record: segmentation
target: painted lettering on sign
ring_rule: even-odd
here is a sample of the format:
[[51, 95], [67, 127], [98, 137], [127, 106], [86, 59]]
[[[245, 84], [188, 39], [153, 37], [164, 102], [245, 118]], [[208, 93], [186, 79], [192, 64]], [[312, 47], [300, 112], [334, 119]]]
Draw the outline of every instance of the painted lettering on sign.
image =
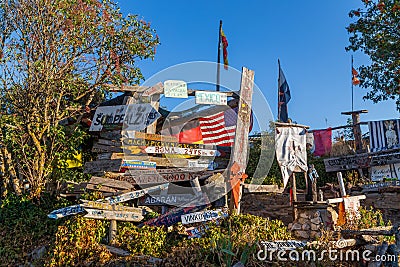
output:
[[121, 168], [130, 169], [130, 168], [137, 169], [156, 169], [156, 164], [157, 163], [148, 161], [130, 160], [123, 160], [121, 166]]
[[196, 91], [195, 94], [196, 104], [203, 104], [222, 105], [226, 105], [227, 103], [227, 96], [225, 93], [208, 91]]
[[48, 216], [49, 218], [54, 219], [62, 218], [66, 216], [71, 215], [77, 214], [83, 212], [84, 212], [84, 207], [80, 204], [76, 205], [70, 206], [67, 207], [52, 211]]
[[216, 218], [227, 217], [228, 213], [219, 209], [217, 210], [205, 211], [192, 213], [183, 215], [181, 217], [182, 224], [188, 224], [213, 220], [218, 219]]
[[163, 154], [177, 154], [182, 155], [201, 156], [218, 156], [218, 150], [200, 149], [185, 148], [173, 147], [152, 146], [150, 147], [146, 147], [145, 150], [146, 153]]
[[129, 131], [136, 130], [134, 131], [143, 130], [148, 126], [157, 120], [162, 115], [158, 111], [153, 108], [150, 104], [131, 104], [127, 105], [127, 109], [124, 122], [124, 130]]
[[154, 195], [152, 194], [151, 196], [147, 196], [139, 199], [138, 205], [148, 206], [161, 205], [179, 205], [187, 203], [194, 200], [195, 196], [190, 194], [169, 194], [165, 196], [161, 195]]
[[114, 106], [101, 106], [97, 108], [93, 118], [92, 123], [89, 129], [89, 131], [101, 131], [104, 125], [122, 125], [125, 119], [125, 115], [127, 107], [126, 105], [118, 105]]
[[85, 208], [85, 211], [88, 213], [84, 216], [85, 218], [100, 219], [114, 220], [125, 221], [132, 221], [137, 222], [141, 221], [144, 217], [140, 214], [132, 212], [124, 211], [117, 211], [101, 210]]
[[187, 85], [187, 83], [183, 81], [177, 80], [168, 80], [164, 82], [164, 95], [165, 97], [180, 98], [188, 98]]
[[164, 190], [168, 188], [169, 184], [170, 183], [164, 183], [166, 184], [159, 185], [144, 189], [126, 193], [116, 196], [105, 198], [105, 201], [108, 201], [108, 203], [113, 204], [129, 201], [130, 200], [139, 198], [147, 194], [155, 192], [160, 190]]

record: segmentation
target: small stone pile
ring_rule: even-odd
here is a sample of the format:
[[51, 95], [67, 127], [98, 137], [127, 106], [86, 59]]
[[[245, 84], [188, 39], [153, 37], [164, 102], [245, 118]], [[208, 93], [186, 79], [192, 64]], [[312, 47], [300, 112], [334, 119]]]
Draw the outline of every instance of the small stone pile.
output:
[[318, 207], [318, 209], [310, 208], [304, 209], [298, 208], [298, 217], [293, 222], [288, 225], [288, 229], [297, 237], [303, 239], [315, 239], [321, 236], [321, 229], [332, 229], [335, 222], [337, 218], [337, 213], [328, 205], [326, 209]]

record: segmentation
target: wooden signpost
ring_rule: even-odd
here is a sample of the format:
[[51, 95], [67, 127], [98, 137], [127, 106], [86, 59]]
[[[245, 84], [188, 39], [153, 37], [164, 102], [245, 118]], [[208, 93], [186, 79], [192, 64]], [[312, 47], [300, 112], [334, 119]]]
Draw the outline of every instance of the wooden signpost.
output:
[[105, 219], [110, 220], [127, 221], [137, 222], [141, 221], [144, 218], [141, 213], [137, 213], [126, 211], [122, 211], [102, 210], [86, 208], [85, 207], [85, 211], [87, 211], [87, 214], [83, 217], [87, 218], [96, 219]]
[[164, 82], [164, 95], [165, 97], [178, 98], [188, 98], [188, 96], [187, 83], [183, 81], [177, 80], [168, 80]]
[[[162, 172], [162, 170], [158, 170], [157, 172], [145, 173], [135, 173], [135, 170], [129, 170], [122, 176], [117, 176], [113, 179], [129, 182], [131, 184], [136, 184], [140, 185], [149, 184], [153, 184], [169, 182], [180, 182], [193, 180], [194, 178], [199, 177], [201, 180], [213, 174], [213, 171], [200, 171], [194, 172], [193, 170], [185, 172], [180, 172], [179, 170], [176, 172]], [[174, 169], [171, 170], [174, 171]]]
[[[242, 69], [242, 78], [241, 82], [238, 115], [236, 130], [235, 135], [235, 139], [230, 162], [236, 162], [239, 167], [239, 172], [244, 174], [246, 169], [247, 164], [248, 142], [248, 136], [251, 120], [250, 121], [251, 115], [252, 98], [254, 83], [254, 71], [248, 69], [244, 67]], [[239, 206], [235, 207], [234, 198], [231, 198], [230, 208], [238, 213], [240, 213], [241, 190], [239, 190], [239, 196], [238, 205]]]
[[226, 94], [222, 92], [204, 91], [197, 91], [196, 90], [195, 95], [196, 104], [202, 104], [221, 105], [227, 105], [227, 96]]
[[116, 196], [105, 198], [105, 201], [107, 201], [111, 204], [114, 204], [124, 202], [131, 200], [136, 199], [145, 195], [151, 193], [161, 190], [164, 190], [168, 188], [169, 184], [170, 183], [166, 183], [166, 184], [159, 185], [140, 190], [130, 192]]
[[164, 196], [162, 195], [156, 195], [152, 194], [151, 196], [147, 196], [140, 198], [139, 197], [138, 205], [141, 206], [152, 206], [171, 205], [178, 206], [192, 202], [196, 197], [195, 195], [189, 194], [168, 194]]
[[201, 156], [209, 156], [211, 157], [218, 156], [218, 150], [202, 149], [183, 148], [177, 147], [169, 147], [155, 146], [145, 147], [145, 152], [147, 153], [160, 154], [171, 154], [180, 155]]
[[52, 219], [57, 219], [62, 218], [66, 216], [73, 215], [83, 212], [84, 212], [84, 208], [83, 205], [79, 204], [77, 205], [69, 206], [67, 207], [52, 211], [49, 215], [48, 213], [48, 217]]
[[216, 209], [218, 210], [211, 210], [198, 212], [186, 214], [182, 215], [181, 218], [182, 224], [188, 224], [202, 222], [214, 220], [218, 219], [216, 218], [227, 217], [228, 215], [229, 214], [221, 209]]

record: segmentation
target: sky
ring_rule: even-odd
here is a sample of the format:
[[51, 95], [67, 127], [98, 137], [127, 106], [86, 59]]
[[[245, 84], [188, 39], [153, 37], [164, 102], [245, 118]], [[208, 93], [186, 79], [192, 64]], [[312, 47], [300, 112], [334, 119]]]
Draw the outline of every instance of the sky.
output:
[[[179, 0], [119, 0], [122, 14], [135, 14], [151, 24], [158, 34], [161, 44], [157, 49], [155, 59], [138, 62], [146, 79], [167, 68], [182, 63], [196, 61], [217, 61], [217, 52], [219, 21], [223, 20], [223, 29], [228, 41], [228, 58], [230, 67], [239, 70], [244, 66], [255, 71], [255, 83], [267, 101], [275, 120], [277, 116], [278, 58], [291, 90], [291, 99], [288, 105], [289, 117], [297, 123], [310, 126], [310, 130], [345, 125], [348, 117], [340, 112], [351, 111], [351, 56], [354, 55], [354, 67], [368, 63], [368, 58], [361, 52], [346, 52], [345, 48], [349, 43], [349, 36], [345, 28], [352, 20], [348, 15], [349, 11], [362, 6], [361, 0], [309, 0], [305, 1], [283, 0], [254, 0], [250, 1], [224, 0], [183, 1]], [[365, 121], [398, 118], [399, 114], [393, 100], [375, 104], [368, 100], [363, 100], [366, 89], [354, 86], [354, 110], [367, 109], [369, 113], [361, 115], [361, 121]], [[267, 106], [264, 112], [269, 113]], [[222, 76], [225, 70], [221, 69]]]

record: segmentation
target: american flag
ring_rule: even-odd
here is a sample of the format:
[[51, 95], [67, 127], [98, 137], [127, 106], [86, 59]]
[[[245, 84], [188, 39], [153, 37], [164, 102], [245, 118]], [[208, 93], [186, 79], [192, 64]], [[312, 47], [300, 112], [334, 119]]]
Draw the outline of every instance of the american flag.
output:
[[235, 135], [237, 116], [237, 112], [233, 109], [229, 109], [225, 111], [217, 113], [213, 115], [207, 116], [199, 119], [200, 127], [202, 134], [204, 144], [210, 144], [222, 146], [232, 146], [234, 141]]

